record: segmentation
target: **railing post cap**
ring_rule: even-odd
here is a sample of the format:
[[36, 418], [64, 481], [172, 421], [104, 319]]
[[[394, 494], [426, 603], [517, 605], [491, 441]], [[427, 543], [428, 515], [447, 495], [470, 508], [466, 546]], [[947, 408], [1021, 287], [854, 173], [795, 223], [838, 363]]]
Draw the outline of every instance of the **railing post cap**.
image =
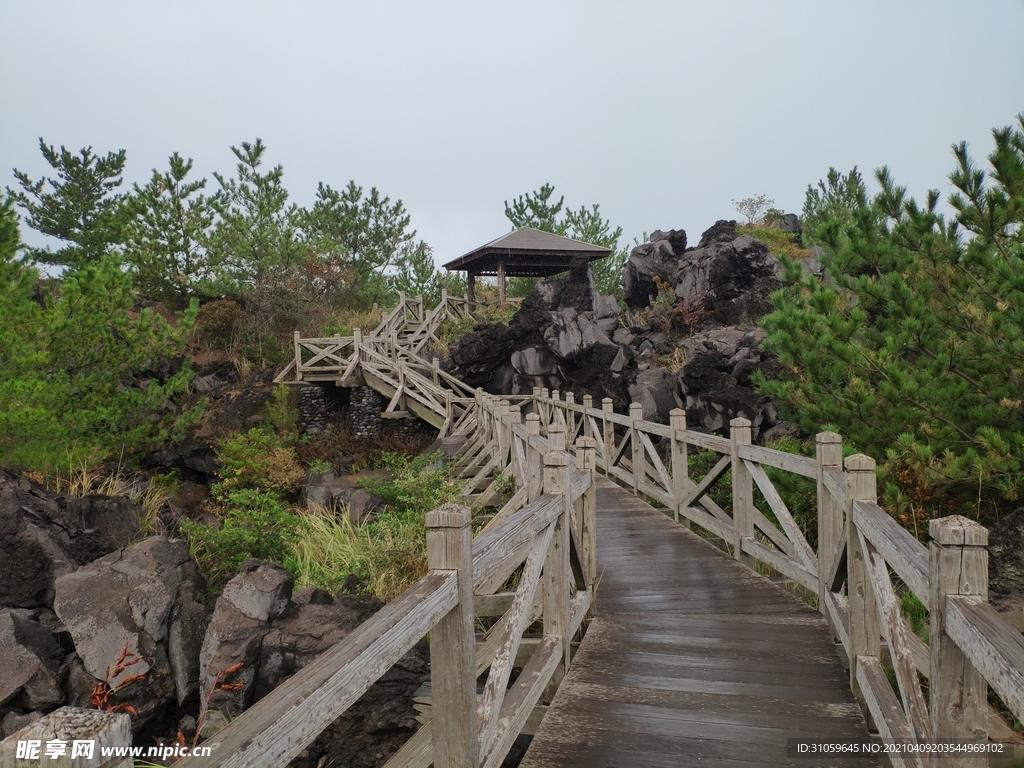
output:
[[613, 404], [613, 399], [609, 397], [606, 397], [602, 399], [602, 404], [606, 404], [611, 405]]
[[686, 413], [685, 409], [679, 408], [672, 408], [669, 413], [670, 417], [685, 417]]
[[988, 546], [988, 529], [972, 520], [961, 515], [954, 515], [940, 518], [929, 520], [929, 532], [933, 541], [942, 546]]
[[548, 467], [561, 467], [568, 466], [569, 460], [567, 452], [563, 451], [551, 451], [544, 454], [544, 464]]
[[750, 420], [743, 417], [738, 417], [730, 420], [730, 426], [733, 428], [750, 428], [752, 424]]
[[864, 454], [854, 454], [845, 458], [844, 465], [847, 471], [868, 471], [875, 472], [876, 463], [874, 459]]
[[842, 439], [841, 435], [835, 432], [828, 431], [817, 433], [816, 438], [816, 444], [824, 444], [841, 443]]
[[529, 422], [539, 422], [540, 418], [539, 414], [535, 412], [531, 412], [527, 414], [526, 419]]
[[578, 448], [596, 448], [597, 442], [595, 438], [587, 436], [579, 436], [575, 443]]
[[468, 526], [471, 521], [471, 508], [451, 502], [447, 502], [427, 513], [425, 517], [425, 524], [427, 528], [460, 528]]

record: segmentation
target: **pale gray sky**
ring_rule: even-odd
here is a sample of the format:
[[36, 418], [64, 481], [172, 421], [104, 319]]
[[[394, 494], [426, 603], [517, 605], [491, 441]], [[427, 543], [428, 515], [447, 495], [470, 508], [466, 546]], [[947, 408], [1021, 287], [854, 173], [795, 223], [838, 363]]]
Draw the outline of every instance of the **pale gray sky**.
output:
[[833, 166], [845, 172], [856, 163], [866, 175], [883, 163], [919, 199], [932, 186], [947, 192], [952, 143], [966, 138], [980, 161], [990, 150], [990, 128], [1011, 123], [1024, 108], [1024, 0], [656, 2], [163, 2], [67, 2], [0, 0], [0, 185], [13, 185], [13, 166], [39, 177], [48, 170], [37, 149], [38, 137], [70, 149], [128, 150], [126, 181], [144, 181], [174, 150], [194, 159], [199, 176], [235, 171], [230, 145], [261, 137], [270, 163], [284, 165], [286, 186], [299, 205], [311, 204], [318, 180], [340, 188], [350, 180], [403, 200], [421, 237], [433, 246], [439, 264], [507, 232], [502, 202], [550, 181], [573, 207], [596, 202], [629, 240], [653, 229], [686, 228], [693, 240], [716, 219], [737, 217], [730, 200], [766, 193], [783, 209], [799, 212], [806, 187]]

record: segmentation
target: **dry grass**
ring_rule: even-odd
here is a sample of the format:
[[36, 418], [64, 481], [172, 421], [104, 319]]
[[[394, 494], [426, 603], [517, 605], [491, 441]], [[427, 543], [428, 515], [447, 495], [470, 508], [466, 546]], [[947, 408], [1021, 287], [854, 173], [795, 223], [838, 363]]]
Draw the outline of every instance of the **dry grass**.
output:
[[111, 496], [123, 496], [129, 498], [139, 509], [139, 526], [134, 538], [140, 540], [159, 532], [159, 512], [173, 498], [176, 482], [164, 476], [155, 476], [148, 479], [138, 474], [125, 474], [120, 467], [113, 473], [106, 474], [100, 466], [91, 466], [88, 462], [80, 461], [68, 465], [67, 470], [59, 470], [51, 476], [43, 478], [43, 484], [54, 492], [82, 498], [90, 495]]

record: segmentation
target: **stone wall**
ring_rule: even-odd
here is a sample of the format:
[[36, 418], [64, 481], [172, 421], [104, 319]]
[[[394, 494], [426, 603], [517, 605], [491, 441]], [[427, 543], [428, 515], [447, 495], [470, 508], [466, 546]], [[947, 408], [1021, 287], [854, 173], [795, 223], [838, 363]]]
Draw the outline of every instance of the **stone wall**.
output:
[[382, 424], [381, 411], [387, 406], [382, 396], [368, 386], [352, 387], [350, 403], [350, 418], [352, 431], [354, 435], [360, 438], [370, 438], [378, 436], [381, 432]]
[[321, 386], [305, 386], [300, 391], [299, 418], [299, 430], [302, 435], [314, 435], [324, 430], [330, 422], [329, 408], [325, 391]]

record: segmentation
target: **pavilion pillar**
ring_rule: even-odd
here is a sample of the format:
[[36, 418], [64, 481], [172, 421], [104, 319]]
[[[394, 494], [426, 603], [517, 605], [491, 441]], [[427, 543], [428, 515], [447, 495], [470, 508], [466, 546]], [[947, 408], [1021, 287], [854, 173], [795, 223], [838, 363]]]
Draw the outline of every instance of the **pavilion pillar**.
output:
[[497, 278], [498, 300], [499, 308], [504, 310], [506, 303], [506, 275], [505, 264], [503, 260], [499, 260], [497, 266]]
[[475, 307], [475, 282], [476, 274], [472, 271], [467, 271], [467, 296], [468, 308], [471, 313]]

